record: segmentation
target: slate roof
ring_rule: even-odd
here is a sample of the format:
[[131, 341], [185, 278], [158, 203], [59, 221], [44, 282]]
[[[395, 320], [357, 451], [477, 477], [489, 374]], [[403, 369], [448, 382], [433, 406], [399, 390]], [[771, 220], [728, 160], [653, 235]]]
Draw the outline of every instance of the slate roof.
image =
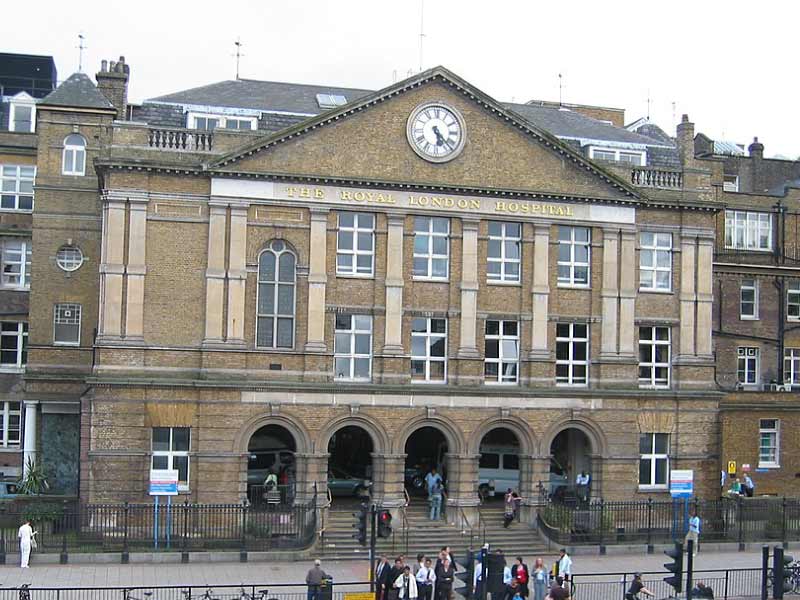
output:
[[506, 108], [516, 113], [524, 119], [560, 138], [572, 138], [613, 142], [624, 144], [636, 144], [648, 146], [666, 145], [664, 142], [608, 124], [573, 111], [532, 105], [511, 103], [503, 103]]
[[73, 74], [56, 89], [42, 100], [40, 104], [84, 108], [115, 109], [109, 101], [97, 88], [90, 78], [86, 74], [78, 72]]
[[224, 81], [152, 98], [148, 102], [154, 102], [250, 109], [265, 111], [275, 111], [316, 115], [329, 110], [320, 108], [316, 98], [317, 94], [332, 94], [345, 96], [348, 103], [374, 92], [371, 90], [313, 85], [241, 79]]
[[743, 146], [734, 142], [723, 140], [714, 140], [713, 143], [714, 154], [717, 155], [746, 156], [747, 153]]

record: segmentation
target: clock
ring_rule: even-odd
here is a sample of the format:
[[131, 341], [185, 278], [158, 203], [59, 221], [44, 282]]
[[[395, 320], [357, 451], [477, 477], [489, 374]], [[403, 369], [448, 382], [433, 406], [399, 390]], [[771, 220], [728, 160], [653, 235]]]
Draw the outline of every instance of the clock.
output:
[[453, 108], [441, 103], [427, 103], [416, 107], [409, 117], [407, 125], [407, 136], [410, 146], [419, 156], [428, 161], [441, 163], [454, 159], [463, 149], [465, 142], [465, 127], [463, 117]]

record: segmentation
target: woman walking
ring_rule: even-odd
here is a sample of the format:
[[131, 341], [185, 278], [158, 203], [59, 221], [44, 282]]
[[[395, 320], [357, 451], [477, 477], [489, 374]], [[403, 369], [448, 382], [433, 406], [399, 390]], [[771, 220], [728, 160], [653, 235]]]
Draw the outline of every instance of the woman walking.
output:
[[540, 557], [535, 560], [534, 567], [534, 571], [531, 579], [532, 579], [534, 594], [534, 600], [544, 600], [547, 593], [549, 574], [544, 564], [543, 559]]

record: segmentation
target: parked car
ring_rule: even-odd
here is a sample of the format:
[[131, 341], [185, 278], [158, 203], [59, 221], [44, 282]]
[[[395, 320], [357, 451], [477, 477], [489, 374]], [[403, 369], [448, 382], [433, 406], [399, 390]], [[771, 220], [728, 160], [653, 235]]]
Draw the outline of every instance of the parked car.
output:
[[0, 499], [11, 499], [16, 498], [20, 496], [19, 489], [18, 490], [19, 485], [17, 481], [0, 481]]
[[416, 467], [405, 468], [404, 473], [404, 480], [406, 488], [413, 494], [420, 494], [425, 492], [425, 485], [424, 480], [425, 474], [419, 466], [414, 466]]
[[277, 475], [283, 469], [294, 464], [294, 452], [287, 449], [269, 449], [265, 450], [254, 450], [249, 453], [248, 464], [248, 485], [263, 485], [268, 474], [272, 469]]
[[337, 467], [329, 467], [328, 478], [328, 488], [333, 496], [362, 496], [371, 488], [372, 482], [365, 478], [348, 473]]

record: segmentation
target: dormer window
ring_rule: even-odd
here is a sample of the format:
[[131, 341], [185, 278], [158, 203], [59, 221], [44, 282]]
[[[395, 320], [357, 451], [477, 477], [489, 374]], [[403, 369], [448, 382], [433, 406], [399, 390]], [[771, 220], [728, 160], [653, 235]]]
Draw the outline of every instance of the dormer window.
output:
[[646, 151], [633, 150], [591, 146], [589, 148], [589, 159], [620, 163], [634, 166], [646, 166]]
[[347, 104], [347, 100], [344, 95], [336, 94], [321, 94], [316, 94], [316, 97], [319, 107], [323, 109], [332, 109]]
[[64, 143], [62, 166], [62, 175], [68, 175], [81, 176], [85, 175], [86, 149], [86, 141], [81, 135], [73, 134], [66, 137]]
[[257, 118], [245, 116], [229, 116], [220, 114], [200, 113], [188, 113], [187, 118], [187, 127], [193, 129], [211, 131], [217, 129], [240, 130], [257, 130]]
[[21, 92], [11, 99], [10, 103], [9, 118], [9, 131], [25, 133], [31, 133], [35, 131], [35, 113], [36, 109], [34, 99], [25, 92]]

